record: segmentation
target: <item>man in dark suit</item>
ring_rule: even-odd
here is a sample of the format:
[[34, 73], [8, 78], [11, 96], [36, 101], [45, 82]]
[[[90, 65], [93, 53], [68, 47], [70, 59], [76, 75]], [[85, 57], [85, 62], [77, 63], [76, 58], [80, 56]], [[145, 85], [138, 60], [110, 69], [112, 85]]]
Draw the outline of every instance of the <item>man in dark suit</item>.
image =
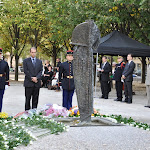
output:
[[57, 65], [57, 67], [60, 67], [61, 63], [60, 58], [58, 58], [56, 59]]
[[73, 58], [73, 52], [74, 51], [71, 50], [67, 51], [67, 57], [66, 55], [67, 61], [61, 64], [59, 68], [59, 84], [61, 84], [63, 89], [63, 107], [65, 107], [69, 110], [72, 106], [72, 99], [74, 92], [75, 87], [74, 83], [73, 68], [73, 62], [72, 64]]
[[123, 102], [126, 102], [130, 104], [131, 102], [132, 104], [132, 86], [133, 76], [133, 72], [135, 67], [135, 63], [133, 61], [132, 54], [128, 54], [127, 57], [128, 63], [126, 63], [124, 70], [122, 74], [122, 78], [124, 79], [124, 83], [125, 97], [125, 101]]
[[123, 62], [123, 58], [124, 57], [118, 56], [118, 60], [117, 58], [118, 64], [116, 64], [114, 75], [115, 84], [117, 96], [117, 100], [116, 98], [115, 101], [122, 101], [122, 93], [123, 81], [121, 79], [123, 71], [125, 67], [125, 63]]
[[9, 78], [9, 67], [7, 62], [2, 59], [2, 48], [0, 48], [0, 113], [2, 109], [3, 97], [5, 89], [6, 84], [8, 87], [9, 83], [9, 80], [8, 82]]
[[30, 54], [32, 56], [28, 58], [23, 61], [23, 64], [25, 76], [24, 84], [25, 88], [25, 99], [26, 97], [25, 106], [25, 110], [27, 110], [31, 109], [30, 104], [31, 96], [32, 98], [32, 109], [37, 108], [38, 102], [39, 92], [41, 85], [41, 77], [43, 68], [42, 63], [42, 61], [36, 58], [36, 53], [37, 51], [35, 47], [33, 47], [30, 50]]
[[109, 80], [110, 82], [109, 74], [111, 71], [111, 67], [109, 63], [107, 62], [107, 58], [108, 57], [104, 56], [102, 58], [103, 65], [102, 63], [101, 68], [100, 72], [101, 72], [100, 76], [101, 88], [102, 94], [101, 98], [108, 99], [108, 95], [110, 91], [109, 88]]

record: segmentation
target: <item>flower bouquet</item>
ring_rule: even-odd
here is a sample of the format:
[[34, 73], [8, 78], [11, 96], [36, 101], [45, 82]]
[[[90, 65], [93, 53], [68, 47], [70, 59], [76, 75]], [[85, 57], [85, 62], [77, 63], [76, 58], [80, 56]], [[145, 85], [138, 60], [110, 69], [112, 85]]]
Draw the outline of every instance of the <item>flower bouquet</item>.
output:
[[46, 105], [45, 109], [40, 109], [42, 110], [38, 112], [40, 113], [38, 114], [46, 116], [50, 118], [57, 117], [67, 117], [68, 116], [68, 112], [67, 109], [57, 104], [50, 104], [52, 105], [46, 104], [45, 107]]
[[[70, 108], [69, 113], [69, 117], [79, 117], [80, 115], [79, 111], [78, 106], [72, 106], [74, 107]], [[98, 109], [97, 111], [94, 107], [93, 110], [93, 114], [90, 116], [94, 117], [98, 117], [101, 116], [101, 115]]]
[[79, 111], [78, 106], [72, 106], [74, 107], [70, 108], [69, 113], [69, 117], [73, 117], [73, 116], [77, 117], [81, 116], [80, 115]]
[[0, 112], [0, 119], [4, 119], [8, 118], [8, 114], [4, 112]]

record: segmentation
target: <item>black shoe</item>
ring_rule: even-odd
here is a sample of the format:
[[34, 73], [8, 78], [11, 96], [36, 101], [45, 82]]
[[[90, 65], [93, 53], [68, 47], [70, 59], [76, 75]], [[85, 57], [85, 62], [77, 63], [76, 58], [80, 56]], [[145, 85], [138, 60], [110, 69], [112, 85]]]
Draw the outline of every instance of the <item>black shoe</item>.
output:
[[104, 97], [104, 99], [108, 99], [108, 97]]
[[118, 101], [117, 97], [115, 100], [114, 98], [114, 101]]
[[149, 108], [150, 108], [150, 106], [143, 106]]
[[115, 99], [113, 100], [115, 101], [122, 101], [122, 99], [117, 99], [119, 98]]
[[128, 104], [132, 103], [132, 99], [129, 99], [127, 103], [130, 103]]
[[123, 102], [127, 103], [129, 101], [125, 99], [125, 100], [121, 102]]

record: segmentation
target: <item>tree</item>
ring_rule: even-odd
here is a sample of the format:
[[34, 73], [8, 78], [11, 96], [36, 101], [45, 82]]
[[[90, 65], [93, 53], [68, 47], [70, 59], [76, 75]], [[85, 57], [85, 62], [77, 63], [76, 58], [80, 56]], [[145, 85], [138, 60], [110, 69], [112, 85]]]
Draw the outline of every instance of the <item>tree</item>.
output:
[[42, 1], [34, 0], [26, 0], [28, 1], [27, 6], [27, 8], [25, 12], [24, 11], [24, 16], [25, 26], [28, 30], [28, 41], [31, 45], [33, 48], [33, 46], [37, 48], [41, 44], [40, 42], [42, 38], [46, 32], [45, 31], [47, 27], [48, 22], [47, 22], [45, 18], [46, 18], [45, 15], [44, 10], [45, 10], [47, 6], [45, 5], [45, 1], [41, 0]]
[[11, 45], [12, 49], [14, 49], [11, 54], [15, 56], [15, 80], [18, 80], [18, 61], [21, 54], [24, 49], [27, 39], [27, 32], [25, 28], [23, 27], [24, 21], [24, 17], [23, 13], [24, 13], [26, 7], [25, 6], [26, 2], [22, 0], [5, 0], [5, 1], [3, 4], [1, 11], [1, 16], [0, 20], [1, 24], [2, 24], [0, 29], [2, 34], [5, 38], [7, 42]]

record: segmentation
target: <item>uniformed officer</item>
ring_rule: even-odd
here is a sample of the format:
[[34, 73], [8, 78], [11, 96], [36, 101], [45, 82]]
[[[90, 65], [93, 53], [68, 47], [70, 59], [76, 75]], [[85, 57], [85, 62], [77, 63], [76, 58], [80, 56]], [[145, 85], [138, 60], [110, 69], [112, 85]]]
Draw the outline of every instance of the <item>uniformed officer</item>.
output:
[[74, 92], [75, 87], [74, 83], [73, 70], [73, 62], [72, 64], [73, 58], [73, 52], [74, 51], [71, 50], [67, 51], [67, 53], [66, 57], [67, 61], [61, 64], [59, 70], [59, 84], [62, 85], [63, 93], [63, 100], [62, 104], [64, 108], [65, 107], [69, 110], [72, 106], [72, 99]]
[[118, 64], [116, 64], [114, 75], [114, 79], [116, 83], [116, 85], [115, 83], [116, 87], [117, 99], [114, 100], [117, 101], [122, 101], [122, 91], [123, 83], [121, 79], [123, 70], [124, 70], [125, 64], [123, 61], [123, 57], [119, 56], [118, 55], [118, 60], [117, 58]]
[[0, 113], [2, 109], [3, 97], [5, 89], [5, 85], [8, 85], [9, 84], [8, 79], [9, 81], [9, 67], [7, 62], [2, 59], [2, 48], [0, 48]]

